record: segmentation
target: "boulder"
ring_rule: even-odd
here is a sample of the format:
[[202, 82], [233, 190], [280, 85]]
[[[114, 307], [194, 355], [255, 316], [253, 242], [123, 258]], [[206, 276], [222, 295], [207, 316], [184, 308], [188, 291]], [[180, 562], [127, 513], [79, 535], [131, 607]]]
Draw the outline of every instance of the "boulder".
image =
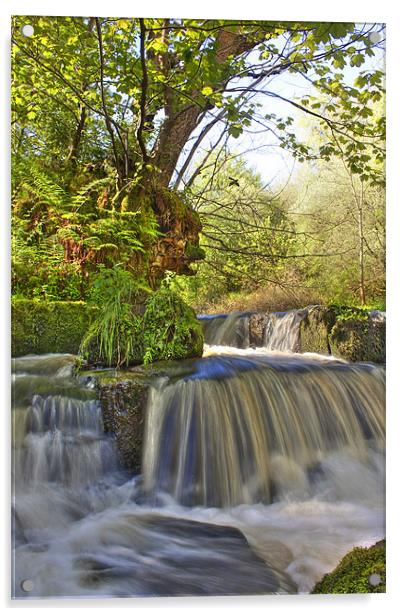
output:
[[336, 320], [335, 312], [329, 307], [317, 305], [308, 308], [300, 323], [300, 333], [299, 352], [304, 353], [306, 352], [326, 355], [331, 353], [329, 341], [329, 333], [334, 325]]
[[[268, 566], [251, 548], [242, 532], [235, 528], [212, 523], [148, 513], [131, 514], [123, 512], [115, 521], [102, 529], [102, 544], [99, 548], [75, 561], [75, 569], [80, 573], [84, 587], [97, 587], [101, 590], [109, 581], [117, 578], [126, 590], [128, 596], [195, 596], [289, 594], [296, 594], [296, 587], [288, 574], [273, 566]], [[113, 558], [103, 547], [111, 543], [114, 547]], [[124, 548], [119, 552], [120, 544]]]
[[249, 336], [250, 346], [255, 347], [262, 347], [264, 344], [264, 337], [266, 328], [269, 321], [271, 317], [271, 313], [255, 313], [250, 316], [249, 321]]
[[355, 362], [359, 361], [364, 362], [385, 363], [386, 353], [386, 326], [385, 321], [381, 321], [369, 319], [364, 320], [358, 319], [349, 319], [345, 320], [338, 320], [332, 329], [330, 336], [330, 344], [332, 354], [345, 360]]
[[346, 555], [332, 572], [325, 575], [314, 587], [311, 594], [338, 594], [361, 593], [384, 593], [386, 590], [386, 564], [385, 539], [368, 548], [356, 547]]

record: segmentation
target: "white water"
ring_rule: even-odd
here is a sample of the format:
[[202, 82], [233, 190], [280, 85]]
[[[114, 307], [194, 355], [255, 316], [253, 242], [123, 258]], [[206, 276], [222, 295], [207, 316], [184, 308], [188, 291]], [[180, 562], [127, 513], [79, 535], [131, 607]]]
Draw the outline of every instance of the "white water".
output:
[[[68, 363], [57, 361], [51, 377], [46, 367], [50, 395], [34, 393], [43, 382], [32, 362], [20, 363], [16, 368], [17, 390], [24, 392], [14, 397], [15, 491], [13, 501], [15, 514], [14, 597], [80, 596], [119, 596], [189, 594], [251, 594], [262, 591], [260, 584], [273, 593], [309, 592], [324, 573], [334, 568], [341, 557], [355, 545], [367, 546], [384, 537], [384, 459], [382, 446], [366, 448], [363, 456], [356, 456], [355, 448], [346, 445], [320, 455], [320, 472], [309, 478], [304, 464], [280, 454], [272, 456], [271, 471], [276, 483], [276, 497], [271, 504], [252, 503], [220, 508], [209, 506], [184, 507], [168, 494], [156, 493], [151, 501], [144, 498], [141, 477], [130, 479], [117, 469], [113, 440], [104, 438], [98, 404], [82, 390], [73, 394]], [[270, 567], [264, 575], [236, 541], [221, 537], [210, 539], [195, 527], [187, 527], [187, 520], [239, 528], [255, 551]], [[286, 353], [270, 353], [267, 349], [243, 350], [221, 347], [206, 347], [206, 354], [258, 358], [272, 357], [299, 363], [307, 359], [325, 366], [340, 362], [328, 357], [316, 356], [306, 358]], [[21, 590], [22, 580], [33, 580], [34, 588], [30, 594]], [[171, 528], [172, 520], [178, 520], [178, 526]]]

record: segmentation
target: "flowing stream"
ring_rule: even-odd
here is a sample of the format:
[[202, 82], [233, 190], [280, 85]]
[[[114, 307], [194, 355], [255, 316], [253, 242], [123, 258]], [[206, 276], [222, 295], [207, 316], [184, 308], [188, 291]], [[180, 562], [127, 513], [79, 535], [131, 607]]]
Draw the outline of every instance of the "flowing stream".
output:
[[13, 596], [20, 598], [66, 596], [102, 597], [305, 593], [355, 545], [369, 545], [384, 537], [384, 434], [385, 378], [383, 366], [349, 363], [324, 356], [283, 352], [292, 345], [291, 337], [299, 312], [281, 316], [266, 338], [265, 348], [252, 350], [241, 332], [248, 315], [235, 315], [226, 330], [226, 340], [212, 318], [218, 346], [206, 346], [203, 359], [186, 361], [186, 375], [155, 377], [148, 400], [141, 476], [131, 477], [119, 467], [114, 437], [105, 433], [96, 389], [83, 379], [74, 377], [74, 357], [61, 354], [13, 359]]

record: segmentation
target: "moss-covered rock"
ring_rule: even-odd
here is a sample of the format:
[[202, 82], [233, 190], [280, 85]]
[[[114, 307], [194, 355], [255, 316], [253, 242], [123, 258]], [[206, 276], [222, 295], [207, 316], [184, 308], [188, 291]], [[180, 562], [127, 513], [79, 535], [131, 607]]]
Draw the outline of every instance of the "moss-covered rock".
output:
[[[121, 363], [121, 349], [117, 348], [111, 352], [111, 360], [105, 356], [104, 347], [96, 333], [89, 335], [96, 323], [102, 331], [102, 308], [92, 307], [83, 302], [69, 302], [65, 301], [47, 302], [39, 300], [14, 300], [12, 304], [12, 356], [16, 357], [31, 354], [63, 353], [78, 354], [82, 349], [82, 342], [86, 339], [84, 358], [90, 366], [116, 365]], [[129, 365], [133, 365], [161, 360], [181, 359], [201, 356], [203, 351], [203, 333], [194, 311], [175, 294], [165, 287], [149, 296], [145, 306], [142, 306], [143, 315], [133, 309], [131, 323], [125, 315], [123, 335], [131, 336]], [[122, 343], [122, 338], [117, 338], [116, 346]]]
[[[297, 345], [294, 349], [295, 352], [306, 353], [332, 354], [348, 361], [381, 363], [385, 363], [385, 318], [372, 318], [368, 310], [346, 306], [332, 305], [326, 306], [319, 305], [307, 307], [296, 312], [300, 315], [300, 327]], [[251, 346], [259, 347], [264, 345], [264, 338], [268, 324], [273, 322], [275, 314], [269, 313], [253, 313], [249, 319], [249, 337]]]
[[369, 319], [353, 319], [338, 320], [332, 329], [330, 336], [330, 343], [332, 354], [352, 362], [358, 361], [380, 363], [384, 363], [386, 356], [386, 323]]
[[160, 360], [181, 359], [202, 356], [204, 339], [202, 328], [193, 309], [189, 306], [176, 294], [163, 285], [159, 290], [152, 294], [147, 301], [143, 321], [143, 359], [145, 364]]
[[384, 593], [386, 590], [386, 556], [385, 539], [368, 548], [363, 548], [359, 547], [355, 548], [342, 559], [334, 571], [325, 575], [314, 587], [311, 594], [337, 594], [360, 593]]
[[12, 301], [12, 334], [11, 338], [12, 356], [16, 357], [31, 354], [62, 353], [78, 354], [81, 341], [94, 315], [94, 309], [90, 309], [84, 302], [77, 302], [61, 301], [49, 302], [38, 300], [29, 300], [20, 299]]
[[334, 312], [330, 307], [322, 306], [312, 306], [306, 310], [306, 314], [301, 321], [300, 326], [300, 333], [299, 352], [303, 353], [307, 352], [323, 354], [330, 354], [329, 334], [336, 320], [336, 316]]
[[122, 464], [127, 470], [136, 474], [141, 472], [142, 449], [144, 429], [145, 411], [147, 403], [149, 388], [149, 382], [140, 376], [126, 375], [100, 377], [97, 379], [105, 431], [114, 433], [116, 437], [118, 453]]

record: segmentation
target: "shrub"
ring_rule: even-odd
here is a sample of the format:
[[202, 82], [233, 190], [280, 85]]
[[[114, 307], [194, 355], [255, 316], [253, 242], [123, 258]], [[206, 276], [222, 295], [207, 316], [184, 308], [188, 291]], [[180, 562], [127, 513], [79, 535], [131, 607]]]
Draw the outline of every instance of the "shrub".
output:
[[145, 285], [136, 279], [131, 273], [117, 265], [112, 268], [102, 268], [95, 281], [90, 297], [90, 303], [98, 307], [98, 316], [91, 324], [81, 344], [81, 352], [92, 360], [97, 359], [109, 365], [127, 365], [134, 361], [141, 362], [141, 347], [142, 325], [141, 316], [135, 312], [141, 304], [144, 294], [148, 289]]
[[178, 359], [201, 356], [203, 349], [203, 335], [201, 327], [192, 308], [187, 305], [178, 295], [169, 289], [165, 283], [161, 288], [150, 296], [146, 302], [146, 308], [143, 318], [143, 363], [147, 364], [157, 360]]

